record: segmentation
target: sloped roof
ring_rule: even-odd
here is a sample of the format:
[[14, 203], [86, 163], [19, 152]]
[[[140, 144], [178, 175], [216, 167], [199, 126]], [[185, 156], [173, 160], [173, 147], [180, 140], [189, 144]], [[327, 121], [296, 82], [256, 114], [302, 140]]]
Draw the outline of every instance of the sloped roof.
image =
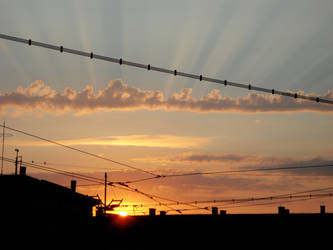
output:
[[4, 175], [0, 177], [0, 184], [1, 188], [0, 193], [6, 196], [20, 194], [21, 197], [26, 195], [26, 199], [36, 200], [53, 199], [60, 199], [64, 201], [69, 203], [73, 203], [91, 206], [98, 205], [100, 201], [89, 196], [74, 192], [70, 189], [66, 187], [44, 180], [40, 180], [29, 176], [11, 175]]

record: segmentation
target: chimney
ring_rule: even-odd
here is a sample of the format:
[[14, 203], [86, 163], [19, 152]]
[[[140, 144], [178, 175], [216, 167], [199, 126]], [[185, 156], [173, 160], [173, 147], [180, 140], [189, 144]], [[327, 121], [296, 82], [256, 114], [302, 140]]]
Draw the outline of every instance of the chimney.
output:
[[212, 207], [212, 215], [218, 215], [218, 208], [216, 207]]
[[166, 215], [166, 211], [160, 211], [160, 216], [165, 216]]
[[226, 215], [227, 213], [227, 211], [225, 210], [220, 210], [220, 215]]
[[290, 213], [289, 209], [287, 209], [283, 206], [279, 206], [278, 209], [278, 214], [281, 215], [288, 215]]
[[76, 192], [76, 180], [71, 180], [71, 190], [74, 192]]
[[321, 205], [320, 208], [320, 214], [325, 214], [325, 205]]
[[155, 216], [156, 214], [156, 209], [154, 208], [149, 208], [149, 216]]
[[26, 167], [22, 166], [20, 167], [20, 171], [19, 175], [21, 176], [25, 176], [26, 174]]

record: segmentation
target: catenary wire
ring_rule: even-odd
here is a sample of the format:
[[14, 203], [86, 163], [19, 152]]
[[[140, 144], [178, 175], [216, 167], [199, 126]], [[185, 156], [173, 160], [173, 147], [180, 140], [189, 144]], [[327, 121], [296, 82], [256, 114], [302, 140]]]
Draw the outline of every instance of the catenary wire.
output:
[[[322, 168], [333, 167], [333, 164], [323, 164], [319, 165], [315, 165], [295, 166], [280, 167], [262, 168], [243, 169], [233, 170], [216, 171], [204, 172], [194, 172], [178, 174], [173, 174], [159, 175], [159, 179], [160, 178], [183, 177], [199, 175], [207, 175], [222, 174], [247, 173], [251, 172], [268, 171], [290, 170], [298, 170], [305, 169], [318, 168]], [[143, 178], [122, 182], [123, 183], [127, 184], [141, 182], [149, 180], [156, 179], [156, 177], [152, 177], [148, 178]]]
[[269, 171], [288, 170], [303, 169], [316, 168], [320, 168], [333, 167], [333, 164], [310, 165], [302, 166], [289, 166], [285, 167], [265, 168], [244, 169], [236, 170], [213, 171], [209, 172], [193, 172], [189, 173], [177, 174], [159, 175], [124, 163], [117, 161], [92, 153], [79, 149], [70, 146], [48, 139], [35, 135], [30, 133], [0, 124], [0, 126], [10, 130], [16, 132], [32, 137], [54, 144], [65, 148], [69, 149], [101, 159], [123, 166], [143, 172], [155, 176], [153, 177], [145, 178], [133, 180], [122, 182], [117, 183], [123, 183], [127, 184], [145, 181], [160, 178], [181, 177], [199, 175], [225, 174], [236, 173], [244, 173], [260, 171]]
[[229, 86], [245, 89], [249, 91], [256, 91], [279, 95], [294, 98], [298, 98], [306, 100], [311, 101], [329, 104], [333, 104], [333, 100], [326, 99], [318, 97], [308, 95], [304, 95], [285, 91], [281, 91], [274, 89], [263, 88], [249, 84], [238, 83], [230, 81], [217, 79], [212, 78], [201, 75], [191, 74], [174, 70], [167, 69], [153, 66], [149, 64], [144, 64], [128, 61], [121, 58], [114, 58], [96, 54], [92, 52], [86, 52], [63, 47], [41, 42], [34, 41], [30, 39], [25, 39], [18, 37], [11, 36], [4, 34], [0, 34], [0, 38], [8, 40], [13, 41], [44, 48], [59, 51], [62, 53], [68, 53], [86, 57], [110, 62], [122, 65], [145, 69], [149, 71], [155, 71], [172, 75], [195, 79], [200, 81], [204, 81]]
[[[104, 184], [103, 180], [95, 177], [75, 173], [57, 169], [36, 164], [28, 162], [22, 161], [22, 163], [24, 166], [32, 168], [41, 170], [58, 174], [70, 177], [72, 177], [83, 180], [100, 184]], [[3, 157], [2, 159], [7, 162], [14, 163], [15, 163], [15, 160], [9, 158]]]
[[333, 195], [332, 193], [322, 193], [324, 194], [313, 195], [309, 195], [305, 196], [302, 198], [296, 198], [288, 199], [277, 201], [268, 202], [251, 204], [243, 204], [235, 205], [219, 206], [216, 207], [220, 208], [224, 208], [222, 209], [229, 208], [237, 208], [241, 207], [260, 206], [268, 206], [276, 204], [282, 204], [296, 202], [311, 200], [318, 199], [324, 199], [331, 198]]
[[[127, 185], [125, 185], [119, 184], [122, 185], [121, 187], [117, 186], [115, 186], [112, 184], [113, 187], [124, 190], [136, 193], [138, 193], [149, 198], [157, 203], [153, 205], [157, 205], [164, 206], [170, 209], [174, 209], [169, 206], [174, 205], [178, 205], [180, 204], [189, 206], [193, 208], [196, 208], [196, 210], [207, 210], [207, 208], [203, 208], [186, 202], [177, 201], [167, 198], [156, 195], [146, 193], [141, 191], [136, 188], [130, 187]], [[163, 203], [155, 199], [165, 200], [166, 201], [172, 202], [172, 204], [167, 203]]]
[[[312, 193], [331, 190], [333, 189], [333, 186], [330, 187], [328, 187], [316, 189], [306, 190], [290, 193], [281, 194], [277, 195], [269, 196], [256, 197], [246, 198], [233, 198], [221, 199], [194, 201], [189, 201], [185, 203], [188, 204], [211, 204], [226, 203], [228, 203], [223, 205], [230, 205], [239, 203], [243, 203], [259, 201], [270, 200], [289, 199], [293, 199], [297, 197], [297, 196], [304, 195], [304, 197], [311, 195], [306, 193]], [[168, 203], [164, 203], [170, 206], [175, 205], [184, 205], [184, 203], [180, 202], [172, 202]], [[148, 206], [151, 204], [136, 204], [136, 206]], [[333, 196], [332, 192], [327, 194], [332, 194]]]
[[[304, 195], [303, 193], [316, 192], [333, 189], [333, 187], [329, 187], [309, 190], [297, 192], [290, 194], [285, 194], [281, 195], [252, 198], [221, 200], [204, 201], [186, 202], [176, 201], [156, 195], [152, 195], [141, 191], [135, 188], [129, 187], [127, 184], [125, 187], [113, 186], [113, 187], [124, 190], [133, 192], [138, 193], [147, 197], [151, 199], [157, 203], [153, 205], [165, 206], [170, 209], [166, 211], [175, 211], [179, 212], [187, 210], [206, 210], [209, 208], [207, 207], [202, 208], [191, 204], [194, 203], [196, 204], [201, 203], [217, 203], [231, 201], [234, 203], [229, 205], [227, 204], [221, 207], [229, 208], [235, 207], [236, 203], [255, 201], [271, 200], [276, 199], [308, 199], [330, 197], [333, 195], [332, 193], [316, 194], [308, 194]], [[97, 185], [102, 185], [104, 184], [102, 179], [97, 178], [80, 174], [77, 174], [66, 171], [60, 170], [31, 163], [22, 161], [25, 166], [38, 169], [55, 173], [88, 181], [97, 183]], [[192, 207], [192, 209], [175, 209], [171, 207], [173, 205], [187, 205]], [[155, 198], [174, 202], [172, 203], [161, 203]], [[4, 157], [3, 160], [8, 162], [15, 163], [15, 160], [10, 159]], [[261, 205], [267, 205], [270, 203], [265, 203]], [[125, 206], [130, 206], [129, 204]]]

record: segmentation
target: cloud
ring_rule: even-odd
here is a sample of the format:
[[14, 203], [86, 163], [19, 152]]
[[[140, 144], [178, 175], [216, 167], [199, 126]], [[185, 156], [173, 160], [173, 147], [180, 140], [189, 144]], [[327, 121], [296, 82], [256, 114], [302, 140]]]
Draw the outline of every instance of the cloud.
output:
[[[69, 88], [65, 88], [63, 93], [59, 93], [41, 81], [36, 81], [25, 88], [19, 87], [17, 90], [0, 94], [0, 105], [1, 109], [12, 107], [21, 108], [31, 111], [35, 109], [39, 109], [46, 112], [56, 113], [70, 111], [75, 112], [79, 115], [88, 113], [99, 110], [104, 110], [108, 111], [117, 110], [134, 110], [138, 109], [155, 110], [185, 111], [196, 112], [238, 112], [247, 113], [288, 112], [296, 112], [300, 111], [329, 113], [333, 112], [333, 105], [324, 104], [318, 103], [276, 95], [266, 95], [253, 92], [244, 97], [224, 97], [219, 90], [215, 89], [206, 95], [199, 98], [191, 97], [192, 89], [183, 89], [178, 93], [174, 93], [171, 97], [166, 98], [161, 91], [156, 91], [144, 90], [125, 84], [120, 78], [109, 82], [107, 86], [103, 90], [95, 91], [93, 87], [89, 85], [79, 91]], [[322, 98], [333, 99], [333, 91], [329, 90]]]
[[[152, 163], [164, 165], [187, 165], [192, 167], [197, 166], [198, 172], [202, 171], [206, 172], [207, 170], [206, 166], [218, 166], [218, 170], [242, 169], [251, 168], [288, 167], [322, 165], [326, 165], [328, 164], [333, 165], [333, 161], [331, 157], [327, 158], [319, 156], [311, 156], [306, 159], [300, 159], [288, 157], [284, 157], [250, 154], [233, 153], [231, 154], [212, 154], [193, 152], [187, 152], [180, 154], [174, 155], [142, 157], [143, 158], [135, 158], [131, 160], [135, 161], [152, 162]], [[312, 174], [333, 174], [333, 168], [317, 168], [295, 169], [281, 170], [279, 171], [284, 172]], [[179, 170], [184, 172], [184, 167]], [[200, 167], [204, 165], [204, 169]], [[215, 167], [213, 171], [217, 170]]]
[[159, 163], [166, 164], [164, 163], [181, 164], [187, 164], [191, 165], [196, 164], [216, 164], [228, 166], [274, 166], [294, 162], [294, 160], [289, 158], [285, 158], [269, 156], [249, 154], [231, 153], [233, 154], [212, 154], [193, 152], [187, 152], [180, 154], [176, 155], [172, 155], [160, 157], [148, 157], [132, 159], [138, 161], [150, 161], [155, 163]]

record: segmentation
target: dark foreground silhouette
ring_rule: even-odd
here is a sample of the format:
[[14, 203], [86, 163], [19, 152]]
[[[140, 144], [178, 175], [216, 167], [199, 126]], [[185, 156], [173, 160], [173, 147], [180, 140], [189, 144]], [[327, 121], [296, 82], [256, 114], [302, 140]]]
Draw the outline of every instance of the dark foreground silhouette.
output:
[[193, 246], [197, 244], [232, 244], [237, 245], [246, 243], [251, 245], [266, 242], [271, 242], [275, 244], [288, 244], [292, 242], [305, 243], [317, 243], [330, 242], [332, 237], [333, 214], [322, 215], [318, 214], [300, 214], [280, 215], [276, 214], [266, 215], [216, 215], [187, 215], [145, 216], [132, 216], [122, 217], [117, 215], [102, 217], [95, 217], [83, 220], [74, 219], [69, 217], [58, 217], [51, 214], [47, 217], [32, 218], [28, 216], [24, 218], [7, 218], [2, 220], [2, 229], [6, 229], [1, 235], [15, 235], [19, 237], [46, 239], [53, 242], [70, 242], [81, 245], [90, 244], [101, 244], [109, 242], [114, 246], [120, 246], [127, 247], [151, 245], [157, 242], [162, 245], [185, 244]]
[[[276, 214], [254, 214], [178, 215], [134, 216], [123, 217], [116, 215], [110, 215], [95, 217], [91, 217], [91, 207], [97, 204], [96, 200], [55, 184], [25, 176], [0, 176], [0, 198], [1, 202], [0, 211], [0, 241], [3, 246], [10, 243], [11, 249], [18, 244], [24, 243], [25, 246], [41, 246], [45, 249], [55, 246], [66, 249], [65, 245], [74, 244], [76, 249], [80, 246], [100, 246], [119, 247], [125, 249], [143, 249], [147, 247], [161, 250], [167, 246], [178, 249], [180, 244], [187, 249], [191, 246], [198, 248], [203, 245], [206, 250], [209, 245], [219, 249], [223, 246], [257, 246], [269, 242], [270, 249], [280, 245], [284, 248], [292, 242], [299, 245], [315, 244], [317, 250], [320, 245], [327, 244], [331, 245], [333, 221], [333, 214], [290, 214], [286, 213]], [[41, 243], [47, 241], [47, 246]]]

